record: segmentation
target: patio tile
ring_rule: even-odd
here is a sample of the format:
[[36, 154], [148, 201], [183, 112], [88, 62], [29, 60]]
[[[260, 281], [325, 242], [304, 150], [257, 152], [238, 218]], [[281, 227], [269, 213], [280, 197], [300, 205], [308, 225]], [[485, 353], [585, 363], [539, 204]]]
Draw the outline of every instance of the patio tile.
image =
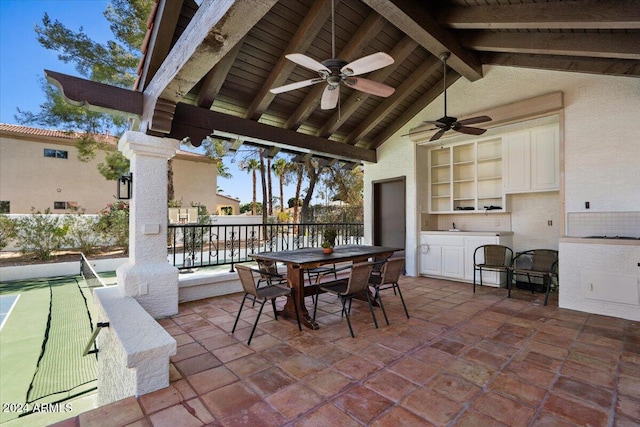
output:
[[182, 374], [186, 376], [212, 368], [220, 365], [223, 363], [220, 360], [210, 353], [207, 352], [175, 363], [175, 365]]
[[228, 346], [213, 350], [212, 352], [221, 362], [226, 363], [253, 353], [254, 351], [246, 345], [241, 343], [237, 343]]
[[346, 388], [355, 381], [344, 374], [331, 368], [329, 368], [310, 375], [309, 375], [304, 378], [304, 383], [318, 393], [326, 397], [334, 395]]
[[289, 420], [293, 419], [317, 405], [325, 399], [308, 387], [300, 383], [295, 383], [283, 389], [282, 389], [266, 398], [266, 401], [270, 404]]
[[481, 389], [480, 387], [460, 377], [446, 373], [442, 373], [428, 383], [428, 386], [447, 397], [459, 402], [462, 403], [473, 400], [474, 397], [480, 393]]
[[237, 413], [261, 401], [260, 397], [249, 389], [243, 384], [238, 381], [202, 395], [201, 397], [207, 409], [213, 414], [216, 419], [226, 417]]
[[215, 390], [239, 380], [226, 366], [220, 366], [215, 368], [214, 368], [194, 374], [188, 377], [188, 381], [196, 392], [200, 395], [204, 394], [212, 390]]
[[587, 404], [600, 406], [603, 409], [608, 409], [611, 407], [614, 396], [612, 391], [608, 390], [562, 376], [557, 379], [552, 390], [553, 393], [561, 394], [580, 399]]
[[543, 411], [545, 411], [579, 425], [607, 425], [608, 419], [607, 411], [595, 409], [584, 404], [579, 403], [574, 400], [569, 400], [557, 394], [550, 394], [543, 407]]
[[474, 409], [505, 424], [513, 427], [524, 426], [528, 426], [530, 421], [535, 413], [535, 409], [531, 407], [492, 392], [486, 392], [479, 397], [472, 405]]
[[296, 380], [288, 375], [281, 369], [278, 367], [274, 367], [261, 371], [245, 379], [245, 381], [255, 392], [264, 397], [268, 396], [283, 388], [284, 388], [296, 382]]
[[258, 402], [247, 408], [243, 409], [224, 418], [218, 420], [219, 424], [226, 427], [237, 427], [244, 426], [248, 427], [263, 426], [281, 426], [285, 424], [286, 420], [283, 416], [270, 406], [263, 402]]
[[[253, 353], [241, 358], [226, 363], [225, 366], [227, 368], [240, 378], [247, 377], [269, 368], [271, 364], [264, 356], [259, 353]], [[252, 342], [252, 348], [253, 346], [253, 340]]]
[[494, 381], [490, 385], [490, 389], [499, 394], [535, 407], [544, 397], [546, 393], [545, 389], [533, 385], [528, 381], [522, 379], [514, 374], [506, 373], [502, 373], [496, 377]]
[[[151, 415], [150, 419], [154, 427], [174, 427], [178, 425], [185, 427], [197, 427], [205, 425], [205, 421], [191, 413], [184, 405], [175, 405]], [[200, 414], [204, 413], [208, 414], [207, 423], [213, 421], [213, 417], [204, 409]], [[188, 408], [195, 412], [194, 408]]]
[[329, 403], [322, 406], [307, 416], [303, 416], [300, 420], [295, 423], [295, 427], [325, 427], [329, 426], [352, 427], [360, 426], [360, 424], [350, 416], [343, 411], [332, 404]]
[[131, 397], [97, 408], [94, 410], [80, 414], [78, 419], [80, 426], [100, 425], [107, 419], [111, 425], [126, 425], [140, 419], [144, 416], [138, 401], [135, 397]]
[[169, 387], [161, 389], [155, 392], [144, 395], [140, 397], [139, 402], [146, 413], [150, 414], [174, 405], [184, 400], [180, 392], [171, 384]]
[[445, 425], [452, 421], [464, 407], [458, 403], [443, 396], [432, 389], [428, 388], [421, 388], [409, 395], [400, 405], [422, 418], [424, 418], [436, 425]]
[[640, 401], [623, 395], [617, 398], [616, 410], [616, 414], [626, 416], [634, 420], [640, 424]]
[[467, 361], [463, 359], [458, 359], [445, 367], [445, 371], [452, 374], [457, 375], [481, 387], [485, 386], [495, 374], [496, 371], [490, 368]]
[[363, 384], [363, 385], [390, 400], [397, 403], [413, 391], [417, 387], [412, 382], [399, 376], [388, 370], [385, 370], [372, 377]]
[[480, 412], [473, 410], [466, 410], [456, 421], [456, 426], [463, 427], [476, 427], [481, 426], [504, 427], [509, 427], [508, 425], [500, 422]]
[[439, 369], [426, 362], [421, 361], [413, 358], [405, 358], [387, 369], [401, 376], [415, 384], [422, 385], [426, 383], [437, 373]]
[[279, 363], [279, 367], [295, 378], [299, 379], [323, 369], [327, 366], [324, 363], [306, 354], [297, 354], [299, 355], [294, 355], [286, 359]]
[[402, 407], [394, 407], [370, 424], [373, 427], [396, 427], [400, 426], [405, 427], [429, 427], [434, 425], [422, 418]]
[[333, 403], [347, 413], [364, 423], [368, 423], [388, 408], [393, 405], [393, 402], [386, 398], [365, 387], [358, 386], [341, 395], [335, 399]]
[[373, 361], [356, 355], [352, 355], [334, 364], [333, 367], [347, 376], [354, 379], [358, 380], [362, 379], [377, 370], [383, 366], [382, 362]]

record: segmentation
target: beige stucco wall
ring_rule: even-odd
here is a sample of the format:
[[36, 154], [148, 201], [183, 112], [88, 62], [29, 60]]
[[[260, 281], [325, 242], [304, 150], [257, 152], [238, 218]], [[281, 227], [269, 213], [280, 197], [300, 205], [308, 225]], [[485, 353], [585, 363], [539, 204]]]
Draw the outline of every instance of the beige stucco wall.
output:
[[216, 206], [217, 176], [217, 169], [215, 163], [211, 162], [192, 161], [176, 156], [173, 160], [173, 176], [175, 196], [177, 200], [182, 202], [182, 207], [188, 207], [192, 204], [206, 205], [209, 214], [214, 214]]
[[[48, 208], [54, 213], [65, 213], [65, 210], [53, 210], [55, 201], [76, 202], [89, 213], [96, 213], [107, 205], [115, 200], [116, 186], [115, 181], [108, 181], [97, 172], [97, 164], [105, 161], [105, 152], [99, 152], [95, 160], [85, 163], [77, 160], [77, 150], [73, 145], [52, 141], [36, 142], [22, 139], [0, 136], [0, 200], [10, 202], [10, 213], [29, 213], [32, 207], [42, 211]], [[44, 157], [44, 149], [54, 149], [68, 151], [68, 159]]]
[[[64, 210], [54, 210], [54, 201], [75, 202], [88, 213], [97, 213], [108, 204], [116, 200], [116, 182], [107, 180], [97, 171], [97, 164], [105, 162], [105, 152], [99, 150], [95, 159], [89, 162], [82, 162], [77, 159], [77, 151], [72, 140], [49, 137], [16, 136], [3, 134], [0, 137], [0, 201], [10, 201], [10, 213], [29, 213], [33, 207], [42, 212], [48, 208], [54, 213], [64, 213], [69, 212]], [[189, 206], [192, 202], [206, 205], [210, 213], [216, 212], [216, 181], [217, 171], [215, 163], [203, 158], [178, 153], [173, 162], [175, 195], [178, 200], [182, 199], [184, 206]], [[52, 149], [68, 151], [67, 159], [44, 157], [44, 149]]]

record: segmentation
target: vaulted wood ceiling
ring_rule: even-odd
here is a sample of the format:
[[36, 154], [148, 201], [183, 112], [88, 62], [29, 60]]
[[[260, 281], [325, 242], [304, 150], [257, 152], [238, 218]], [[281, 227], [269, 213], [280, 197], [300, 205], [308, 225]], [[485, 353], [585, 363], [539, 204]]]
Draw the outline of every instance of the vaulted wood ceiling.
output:
[[349, 61], [380, 51], [390, 54], [395, 60], [394, 64], [363, 76], [396, 88], [395, 93], [386, 99], [369, 95], [344, 86], [340, 87], [340, 109], [322, 110], [319, 105], [324, 83], [276, 95], [269, 92], [269, 88], [317, 77], [315, 73], [286, 59], [285, 54], [298, 52], [320, 61], [331, 58], [331, 0], [159, 0], [149, 20], [149, 32], [143, 51], [136, 91], [143, 92], [142, 129], [151, 134], [180, 138], [189, 137], [194, 144], [213, 132], [244, 136], [249, 143], [265, 140], [293, 151], [323, 153], [329, 157], [375, 161], [375, 149], [437, 97], [443, 91], [443, 67], [438, 57], [443, 51], [451, 52], [447, 85], [462, 77], [474, 82], [482, 77], [484, 64], [634, 77], [640, 77], [640, 1], [544, 0], [335, 0], [336, 57]]

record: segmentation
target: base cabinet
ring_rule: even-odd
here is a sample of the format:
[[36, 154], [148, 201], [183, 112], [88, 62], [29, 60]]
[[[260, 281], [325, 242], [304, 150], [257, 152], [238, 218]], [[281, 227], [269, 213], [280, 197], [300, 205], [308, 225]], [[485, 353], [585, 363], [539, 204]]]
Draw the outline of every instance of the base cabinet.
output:
[[[474, 252], [477, 247], [487, 244], [499, 244], [512, 247], [512, 236], [495, 235], [495, 233], [489, 233], [485, 236], [471, 235], [461, 235], [422, 233], [420, 239], [420, 275], [439, 277], [469, 282], [473, 282], [474, 268]], [[506, 286], [506, 274], [497, 272], [486, 271], [482, 273], [483, 284], [491, 286]], [[478, 284], [480, 279], [478, 271], [476, 279]]]

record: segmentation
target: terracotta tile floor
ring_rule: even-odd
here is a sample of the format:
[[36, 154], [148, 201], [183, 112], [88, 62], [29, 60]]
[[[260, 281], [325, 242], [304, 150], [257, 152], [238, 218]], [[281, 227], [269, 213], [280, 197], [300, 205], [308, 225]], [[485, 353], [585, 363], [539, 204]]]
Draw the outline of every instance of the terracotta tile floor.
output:
[[327, 294], [320, 297], [318, 319], [321, 329], [298, 331], [294, 322], [283, 319], [276, 321], [267, 305], [250, 347], [246, 343], [257, 309], [245, 309], [237, 333], [230, 334], [241, 298], [239, 294], [182, 304], [178, 315], [160, 322], [179, 344], [177, 354], [172, 358], [170, 387], [136, 399], [131, 398], [85, 413], [59, 424], [72, 425], [200, 426], [417, 426], [442, 425], [477, 426], [631, 426], [640, 424], [640, 323], [561, 309], [553, 295], [547, 308], [542, 305], [543, 296], [516, 289], [508, 300], [504, 289], [480, 288], [474, 296], [468, 284], [422, 278], [403, 278], [400, 283], [412, 318], [406, 320], [399, 298], [387, 290], [384, 300], [391, 324], [387, 326], [378, 307], [376, 312], [381, 327], [375, 330], [366, 303], [353, 301], [352, 318], [356, 339], [351, 338], [336, 299]]

